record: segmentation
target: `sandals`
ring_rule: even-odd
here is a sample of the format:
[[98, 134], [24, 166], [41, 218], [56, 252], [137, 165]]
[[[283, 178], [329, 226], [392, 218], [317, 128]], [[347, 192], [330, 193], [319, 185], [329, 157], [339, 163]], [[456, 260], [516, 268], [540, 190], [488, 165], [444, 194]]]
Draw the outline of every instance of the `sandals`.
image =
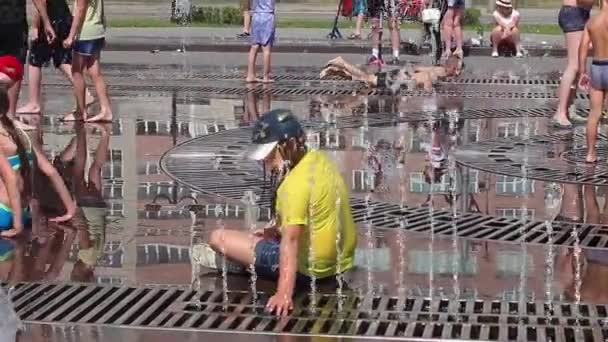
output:
[[357, 34], [353, 33], [347, 38], [350, 40], [361, 40], [361, 34]]

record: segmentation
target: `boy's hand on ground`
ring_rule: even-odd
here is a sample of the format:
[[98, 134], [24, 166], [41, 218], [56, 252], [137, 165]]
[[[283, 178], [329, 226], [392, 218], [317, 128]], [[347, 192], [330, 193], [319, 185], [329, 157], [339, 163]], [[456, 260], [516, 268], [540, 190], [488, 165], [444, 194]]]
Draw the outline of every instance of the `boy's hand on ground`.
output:
[[277, 316], [287, 316], [292, 309], [293, 311], [293, 301], [290, 295], [280, 292], [278, 292], [268, 300], [266, 307], [266, 311], [271, 314], [275, 312]]
[[585, 90], [585, 91], [589, 90], [589, 86], [590, 80], [589, 76], [587, 73], [583, 73], [580, 77], [578, 85], [580, 89]]

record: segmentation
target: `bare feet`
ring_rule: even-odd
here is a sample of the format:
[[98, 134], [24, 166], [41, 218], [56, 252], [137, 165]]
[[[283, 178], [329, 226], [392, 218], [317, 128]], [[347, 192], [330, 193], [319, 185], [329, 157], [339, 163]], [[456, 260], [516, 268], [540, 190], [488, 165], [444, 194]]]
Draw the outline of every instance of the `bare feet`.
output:
[[262, 83], [267, 84], [274, 83], [274, 80], [269, 76], [265, 76], [262, 81]]
[[82, 121], [86, 121], [88, 116], [89, 115], [85, 114], [79, 115], [75, 112], [65, 115], [61, 120], [61, 121], [65, 122]]
[[262, 81], [254, 75], [248, 75], [245, 80], [247, 84], [248, 83], [258, 83]]
[[595, 152], [593, 152], [589, 151], [586, 157], [585, 163], [590, 163], [592, 164], [597, 162], [597, 157]]
[[15, 127], [16, 127], [25, 131], [32, 131], [37, 129], [37, 127], [30, 125], [19, 120], [13, 120]]
[[23, 228], [22, 227], [20, 228], [14, 228], [0, 232], [0, 237], [7, 238], [12, 238], [17, 236], [23, 232]]
[[41, 112], [41, 108], [39, 104], [29, 103], [27, 103], [27, 104], [17, 109], [17, 114], [40, 114]]
[[107, 123], [112, 122], [113, 116], [114, 115], [110, 112], [105, 111], [107, 112], [101, 112], [98, 114], [88, 119], [83, 120], [86, 122], [91, 122]]
[[[87, 89], [85, 103], [87, 109], [93, 104], [97, 101]], [[72, 113], [76, 113], [78, 110], [77, 106], [76, 106], [72, 109]]]

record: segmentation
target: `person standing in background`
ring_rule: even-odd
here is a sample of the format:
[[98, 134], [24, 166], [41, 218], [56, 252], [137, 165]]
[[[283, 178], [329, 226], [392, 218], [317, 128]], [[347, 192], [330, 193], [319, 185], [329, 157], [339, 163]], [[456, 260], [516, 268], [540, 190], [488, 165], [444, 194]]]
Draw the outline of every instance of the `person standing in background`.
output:
[[250, 37], [251, 24], [250, 1], [252, 0], [240, 0], [240, 8], [243, 18], [243, 28], [242, 33], [238, 34], [237, 37], [241, 38], [245, 38]]

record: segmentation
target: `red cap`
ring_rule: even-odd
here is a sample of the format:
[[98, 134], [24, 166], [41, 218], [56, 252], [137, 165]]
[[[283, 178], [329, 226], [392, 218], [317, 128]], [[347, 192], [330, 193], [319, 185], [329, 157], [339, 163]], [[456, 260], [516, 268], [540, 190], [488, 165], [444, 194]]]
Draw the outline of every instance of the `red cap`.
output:
[[13, 56], [9, 55], [0, 56], [0, 73], [6, 74], [9, 78], [15, 82], [22, 80], [24, 71], [23, 66], [19, 60]]

